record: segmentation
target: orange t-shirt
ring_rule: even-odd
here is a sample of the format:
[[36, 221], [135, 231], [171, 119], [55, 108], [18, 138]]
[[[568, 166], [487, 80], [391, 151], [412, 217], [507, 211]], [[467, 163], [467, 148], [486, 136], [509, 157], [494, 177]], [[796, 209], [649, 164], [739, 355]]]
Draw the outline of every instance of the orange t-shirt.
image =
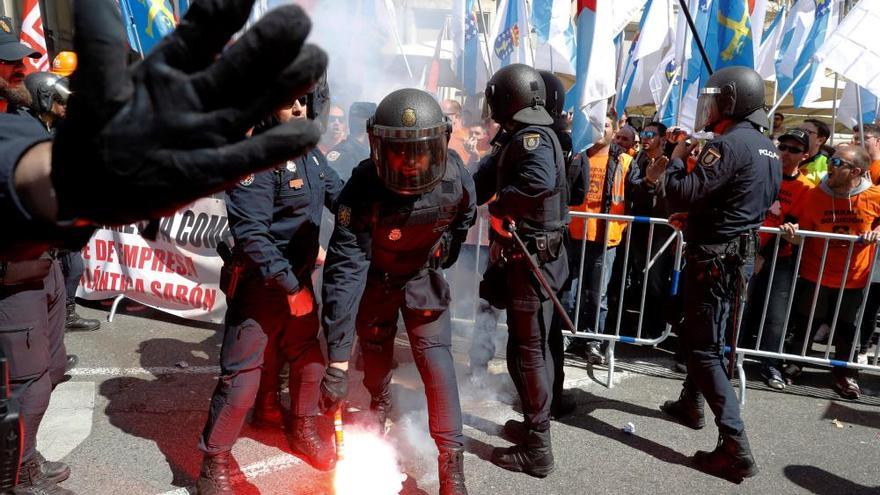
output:
[[873, 184], [877, 185], [880, 181], [880, 160], [875, 160], [870, 164], [869, 169], [870, 176]]
[[[871, 230], [875, 221], [880, 215], [880, 187], [874, 186], [850, 198], [834, 198], [820, 187], [813, 188], [806, 194], [793, 214], [798, 220], [799, 228], [803, 230], [852, 235], [860, 235]], [[874, 255], [875, 245], [856, 242], [854, 246], [849, 268], [845, 278], [845, 288], [864, 288], [870, 279], [871, 265]], [[850, 242], [845, 241], [829, 241], [829, 245], [821, 285], [833, 288], [840, 288]], [[817, 282], [825, 239], [807, 238], [804, 244], [800, 274], [804, 278], [813, 282]]]
[[[602, 213], [603, 197], [609, 154], [596, 154], [589, 158], [589, 185], [585, 201], [579, 205], [572, 207], [570, 211], [596, 213]], [[613, 179], [611, 205], [609, 213], [621, 215], [625, 213], [624, 193], [625, 177], [632, 158], [628, 155], [620, 154], [620, 161]], [[578, 240], [585, 239], [592, 242], [602, 242], [604, 234], [603, 226], [607, 222], [592, 218], [585, 220], [581, 218], [572, 218], [570, 226], [570, 232], [573, 239]], [[620, 244], [623, 232], [627, 224], [626, 222], [609, 221], [608, 246], [614, 247]]]
[[[791, 177], [783, 176], [781, 187], [776, 200], [771, 206], [766, 215], [763, 227], [779, 227], [785, 222], [785, 218], [793, 216], [792, 211], [799, 207], [807, 192], [816, 186], [803, 174], [798, 172], [797, 176]], [[785, 243], [780, 246], [778, 257], [784, 257], [792, 255], [791, 244]], [[760, 240], [762, 249], [769, 242], [773, 242], [776, 236], [768, 233], [760, 233]]]

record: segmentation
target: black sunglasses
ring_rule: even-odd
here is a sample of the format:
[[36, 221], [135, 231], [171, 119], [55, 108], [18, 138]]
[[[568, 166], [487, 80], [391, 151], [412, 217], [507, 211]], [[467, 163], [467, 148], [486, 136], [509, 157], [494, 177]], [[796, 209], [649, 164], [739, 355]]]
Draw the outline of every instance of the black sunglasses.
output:
[[655, 138], [658, 134], [657, 132], [653, 131], [642, 131], [639, 136], [643, 139], [650, 139]]
[[789, 152], [793, 153], [798, 154], [804, 153], [805, 150], [801, 148], [794, 146], [783, 144], [779, 144], [777, 147], [779, 151], [785, 152]]

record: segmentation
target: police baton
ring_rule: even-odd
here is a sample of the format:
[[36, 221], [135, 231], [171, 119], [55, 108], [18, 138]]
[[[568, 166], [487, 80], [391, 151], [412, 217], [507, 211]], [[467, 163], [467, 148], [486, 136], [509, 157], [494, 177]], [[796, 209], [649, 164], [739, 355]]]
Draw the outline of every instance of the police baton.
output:
[[529, 267], [552, 302], [555, 310], [567, 330], [574, 334], [578, 333], [575, 326], [558, 299], [554, 290], [550, 286], [540, 269], [537, 263], [532, 257], [523, 241], [517, 233], [515, 224], [511, 222], [507, 227], [517, 247], [522, 253], [527, 262]]

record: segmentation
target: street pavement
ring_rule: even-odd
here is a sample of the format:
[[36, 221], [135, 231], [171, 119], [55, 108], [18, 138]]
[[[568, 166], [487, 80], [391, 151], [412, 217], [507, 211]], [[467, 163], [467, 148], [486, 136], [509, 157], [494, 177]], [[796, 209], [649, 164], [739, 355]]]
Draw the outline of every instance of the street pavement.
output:
[[[859, 402], [842, 400], [831, 390], [828, 370], [807, 369], [797, 384], [782, 392], [772, 391], [761, 383], [756, 367], [747, 367], [750, 378], [743, 418], [761, 471], [758, 477], [736, 484], [702, 473], [691, 466], [689, 458], [697, 449], [712, 450], [717, 434], [712, 424], [698, 432], [669, 421], [658, 409], [659, 404], [678, 395], [683, 375], [670, 371], [671, 353], [619, 344], [613, 388], [606, 388], [607, 367], [590, 367], [575, 358], [566, 363], [566, 385], [578, 403], [576, 412], [551, 427], [557, 469], [544, 480], [507, 472], [489, 463], [492, 448], [511, 445], [499, 433], [507, 419], [521, 419], [514, 389], [506, 373], [501, 346], [490, 366], [490, 379], [474, 384], [467, 376], [468, 327], [457, 324], [454, 348], [467, 439], [465, 465], [471, 495], [570, 494], [730, 493], [847, 495], [880, 494], [880, 376], [864, 374], [861, 382], [865, 396]], [[68, 381], [57, 387], [37, 442], [45, 457], [70, 463], [73, 476], [62, 485], [78, 494], [170, 495], [192, 493], [201, 458], [197, 444], [216, 379], [221, 333], [219, 326], [182, 321], [150, 309], [119, 313], [111, 324], [106, 321], [107, 309], [99, 305], [79, 310], [82, 315], [103, 320], [98, 332], [67, 334], [68, 352], [77, 354], [81, 362]], [[404, 335], [397, 339], [393, 423], [388, 433], [407, 477], [401, 494], [437, 494], [436, 450], [428, 433], [424, 394]], [[314, 470], [290, 452], [283, 432], [246, 427], [233, 451], [239, 472], [236, 476], [236, 493], [316, 495], [331, 494], [332, 474]], [[352, 373], [352, 407], [369, 403], [358, 373]], [[321, 423], [327, 438], [332, 434], [332, 418]], [[631, 422], [633, 433], [623, 430]]]

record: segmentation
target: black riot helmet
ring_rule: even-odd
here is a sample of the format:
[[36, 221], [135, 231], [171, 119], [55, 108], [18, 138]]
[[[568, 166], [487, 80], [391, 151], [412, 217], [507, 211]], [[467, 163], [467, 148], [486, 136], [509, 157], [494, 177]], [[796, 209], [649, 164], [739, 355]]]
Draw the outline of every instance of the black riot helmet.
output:
[[539, 72], [544, 82], [546, 93], [545, 107], [547, 111], [554, 120], [554, 127], [561, 126], [563, 129], [566, 125], [564, 112], [565, 94], [565, 89], [559, 78], [549, 71], [541, 70]]
[[718, 70], [709, 77], [705, 85], [700, 91], [697, 108], [695, 128], [710, 131], [722, 118], [729, 118], [739, 121], [748, 121], [761, 128], [769, 128], [769, 121], [764, 105], [765, 98], [763, 78], [754, 70], [744, 66], [730, 66]]
[[367, 121], [367, 132], [369, 136], [372, 157], [379, 176], [387, 188], [401, 195], [415, 195], [429, 191], [441, 181], [446, 170], [447, 147], [452, 127], [436, 100], [430, 94], [420, 90], [408, 88], [395, 91], [386, 96], [378, 105], [373, 116]]
[[32, 109], [39, 113], [53, 113], [52, 109], [53, 101], [65, 105], [71, 93], [67, 78], [48, 72], [36, 72], [26, 76], [24, 82], [26, 88], [32, 96]]
[[495, 73], [488, 82], [485, 90], [486, 102], [489, 112], [488, 116], [503, 126], [512, 121], [532, 125], [552, 125], [554, 121], [545, 108], [546, 92], [544, 81], [540, 73], [532, 67], [522, 64], [512, 64], [502, 68]]

